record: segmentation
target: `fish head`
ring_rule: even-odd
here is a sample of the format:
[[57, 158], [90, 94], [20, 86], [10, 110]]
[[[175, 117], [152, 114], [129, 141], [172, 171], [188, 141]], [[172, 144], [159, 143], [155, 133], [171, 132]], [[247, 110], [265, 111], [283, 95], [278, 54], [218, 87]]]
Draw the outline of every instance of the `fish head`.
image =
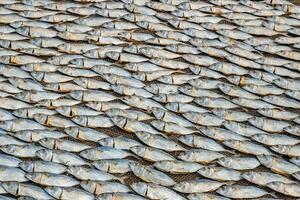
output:
[[169, 110], [170, 110], [174, 112], [178, 112], [179, 110], [179, 103], [173, 102], [172, 103], [168, 103], [164, 106]]
[[[121, 32], [117, 34], [118, 36], [119, 37], [129, 39], [131, 38], [131, 33], [129, 32]], [[129, 46], [131, 46], [130, 44]], [[123, 15], [123, 17], [124, 17], [124, 16]], [[124, 51], [124, 48], [123, 49]]]
[[63, 188], [59, 187], [52, 186], [50, 187], [46, 187], [45, 189], [47, 193], [48, 193], [55, 198], [59, 198], [58, 199], [60, 198], [63, 191]]
[[249, 124], [251, 124], [258, 127], [262, 127], [265, 122], [264, 118], [256, 117], [252, 117], [247, 120], [251, 123]]
[[276, 9], [281, 10], [285, 12], [288, 12], [289, 8], [289, 6], [287, 5], [276, 5], [275, 7]]
[[24, 141], [26, 141], [31, 142], [32, 140], [32, 131], [30, 130], [22, 130], [24, 131], [19, 131], [14, 134], [14, 136]]
[[233, 193], [234, 193], [233, 189], [230, 187], [226, 186], [222, 186], [216, 190], [217, 193], [223, 195], [224, 196], [228, 196]]
[[216, 115], [221, 116], [225, 116], [225, 115], [227, 111], [227, 110], [220, 108], [213, 108], [211, 111]]
[[141, 182], [134, 182], [136, 183], [132, 183], [130, 186], [134, 191], [143, 196], [146, 195], [148, 188], [147, 183]]
[[25, 171], [28, 172], [33, 172], [34, 168], [34, 161], [24, 160], [26, 161], [21, 161], [23, 162], [19, 163], [19, 167]]
[[259, 79], [263, 78], [262, 77], [262, 72], [257, 70], [249, 70], [249, 75], [254, 78]]
[[19, 183], [17, 182], [2, 182], [1, 184], [2, 186], [5, 190], [6, 191], [11, 194], [14, 195], [18, 195], [18, 193]]
[[92, 162], [93, 167], [94, 166], [98, 169], [103, 171], [107, 171], [105, 172], [109, 171], [110, 165], [108, 161], [104, 160], [100, 160]]
[[[164, 30], [159, 30], [161, 31], [157, 31], [155, 34], [159, 36], [159, 37], [166, 38], [168, 37], [169, 32]], [[176, 12], [175, 10], [174, 12]]]
[[14, 115], [21, 118], [28, 118], [28, 109], [24, 108], [19, 109], [15, 110], [12, 112], [13, 114]]
[[130, 165], [129, 166], [133, 173], [137, 176], [143, 175], [142, 174], [144, 170], [144, 168], [146, 167], [141, 164], [137, 162], [132, 162], [128, 164]]
[[21, 27], [22, 25], [23, 27], [23, 21], [16, 21], [11, 23], [10, 22], [10, 26], [11, 26], [16, 29]]
[[134, 146], [130, 148], [130, 152], [131, 150], [134, 154], [142, 156], [145, 154], [146, 148], [143, 146]]
[[152, 135], [153, 134], [143, 131], [138, 131], [134, 133], [136, 134], [135, 135], [142, 141], [146, 141], [149, 140], [149, 139]]
[[24, 36], [28, 36], [30, 29], [29, 27], [20, 27], [16, 29], [16, 32], [19, 33], [19, 34]]
[[241, 78], [241, 76], [233, 75], [231, 75], [226, 78], [230, 83], [237, 85], [239, 85]]
[[79, 131], [80, 131], [78, 127], [68, 127], [70, 128], [65, 128], [64, 131], [66, 134], [74, 138], [76, 138], [79, 133]]
[[137, 54], [139, 50], [137, 45], [129, 45], [125, 47], [124, 46], [123, 51], [135, 54]]
[[86, 126], [88, 122], [88, 116], [76, 116], [72, 118], [72, 121], [76, 123], [81, 126]]
[[88, 79], [86, 78], [80, 77], [82, 78], [77, 78], [73, 80], [76, 84], [82, 87], [87, 88], [88, 84]]
[[188, 152], [181, 152], [178, 156], [178, 158], [184, 161], [189, 161], [193, 160], [194, 155], [193, 152], [192, 152], [186, 151]]
[[44, 114], [38, 113], [39, 114], [34, 114], [33, 117], [38, 123], [42, 124], [46, 124], [48, 117], [48, 116]]
[[104, 146], [114, 147], [114, 138], [110, 137], [105, 138], [101, 139], [97, 142], [101, 145]]
[[256, 134], [254, 135], [250, 138], [256, 141], [261, 143], [265, 143], [266, 142], [268, 138], [267, 134]]
[[22, 65], [21, 68], [22, 69], [29, 72], [33, 72], [34, 70], [34, 64], [24, 64], [26, 65]]
[[162, 119], [164, 117], [165, 113], [165, 111], [164, 110], [160, 108], [155, 107], [153, 108], [152, 109], [152, 113], [155, 117], [157, 119]]
[[152, 126], [153, 126], [157, 129], [161, 131], [163, 131], [163, 130], [165, 126], [165, 122], [158, 120], [154, 120], [150, 122]]
[[190, 134], [191, 135], [184, 135], [179, 137], [179, 141], [183, 143], [184, 144], [188, 144], [186, 145], [193, 146], [194, 144], [194, 136]]
[[183, 181], [179, 183], [174, 186], [173, 185], [173, 189], [180, 192], [181, 191], [188, 191], [188, 190], [191, 186], [191, 184], [185, 181]]
[[59, 51], [64, 52], [70, 52], [72, 50], [71, 45], [70, 43], [64, 43], [59, 45], [58, 44], [57, 48]]
[[175, 9], [177, 10], [172, 11], [171, 14], [178, 17], [184, 17], [184, 11], [180, 9]]
[[177, 8], [178, 6], [178, 8], [183, 10], [187, 10], [191, 9], [189, 2], [184, 2], [179, 4], [178, 4]]
[[134, 14], [126, 14], [122, 16], [122, 18], [131, 22], [135, 22], [135, 18]]
[[76, 59], [72, 59], [69, 63], [76, 66], [84, 66], [84, 59], [80, 58], [74, 58]]
[[223, 93], [228, 94], [232, 88], [232, 86], [228, 84], [224, 83], [218, 83], [217, 86]]
[[289, 152], [291, 147], [292, 146], [284, 145], [274, 145], [270, 147], [270, 149], [276, 152], [281, 154], [285, 154]]
[[45, 161], [51, 161], [53, 156], [53, 154], [52, 150], [46, 149], [42, 149], [35, 152], [36, 156]]
[[147, 85], [143, 88], [145, 89], [149, 92], [154, 94], [158, 94], [159, 92], [159, 88], [157, 84], [153, 83]]
[[205, 166], [201, 168], [198, 170], [198, 174], [199, 173], [204, 176], [207, 177], [209, 177], [215, 173], [215, 171], [214, 167]]
[[1, 121], [0, 124], [0, 128], [6, 130], [6, 131], [10, 131], [13, 127], [13, 121], [11, 120], [7, 120], [5, 121]]
[[204, 105], [208, 105], [210, 103], [211, 99], [210, 97], [199, 97], [195, 99], [195, 101], [197, 104]]
[[111, 118], [111, 119], [115, 125], [121, 128], [124, 128], [127, 122], [127, 118], [119, 116], [115, 116]]
[[54, 27], [56, 30], [62, 32], [67, 30], [67, 25], [65, 24], [55, 24]]
[[119, 94], [123, 94], [124, 90], [125, 90], [125, 86], [120, 84], [115, 84], [111, 85], [112, 90], [117, 93]]
[[42, 44], [42, 38], [32, 38], [34, 39], [30, 39], [29, 42], [32, 44], [37, 46], [41, 46]]
[[149, 22], [145, 21], [140, 21], [135, 23], [140, 27], [144, 29], [147, 29], [149, 26]]
[[217, 162], [221, 165], [227, 167], [228, 167], [232, 166], [233, 162], [233, 159], [229, 157], [222, 157], [218, 159]]
[[84, 92], [79, 90], [74, 90], [76, 91], [71, 91], [69, 95], [73, 98], [77, 100], [82, 100], [84, 95]]
[[59, 113], [64, 116], [68, 116], [66, 117], [70, 116], [73, 116], [72, 109], [70, 106], [60, 106], [62, 107], [57, 107], [55, 110]]
[[120, 53], [119, 52], [109, 51], [110, 52], [106, 52], [105, 55], [107, 57], [113, 60], [119, 60], [120, 56]]
[[272, 156], [266, 155], [258, 155], [257, 158], [261, 164], [262, 162], [263, 165], [267, 165], [267, 166], [271, 164], [272, 164], [273, 158]]
[[130, 105], [134, 105], [139, 103], [141, 100], [139, 97], [135, 96], [124, 96], [123, 98], [122, 96], [122, 101]]
[[12, 41], [6, 40], [0, 40], [0, 46], [5, 48], [9, 48], [9, 46], [11, 42]]
[[166, 75], [159, 77], [157, 80], [163, 83], [170, 84], [172, 84], [173, 80], [171, 75]]
[[286, 188], [286, 184], [278, 181], [274, 181], [276, 182], [271, 182], [266, 185], [268, 187], [275, 191], [286, 191], [285, 186]]
[[183, 30], [184, 33], [188, 35], [193, 37], [194, 35], [195, 37], [195, 29], [191, 28], [187, 28]]
[[98, 50], [97, 49], [94, 49], [86, 51], [83, 55], [89, 58], [98, 58]]
[[145, 47], [141, 47], [141, 49], [140, 47], [138, 51], [144, 55], [148, 57], [152, 57], [152, 53], [154, 49], [153, 48]]
[[124, 6], [124, 8], [131, 12], [133, 12], [135, 8], [135, 4], [127, 3], [125, 3]]
[[73, 175], [77, 175], [81, 174], [84, 169], [85, 168], [83, 168], [80, 166], [68, 166], [68, 168], [66, 170], [67, 172]]
[[105, 110], [105, 114], [109, 116], [110, 117], [117, 116], [121, 114], [119, 113], [123, 113], [123, 110], [116, 108], [112, 108], [110, 109], [106, 111]]
[[172, 45], [168, 45], [166, 48], [166, 49], [171, 51], [176, 52], [178, 51], [178, 45], [176, 44], [170, 44]]
[[136, 72], [132, 74], [132, 77], [141, 81], [145, 81], [146, 79], [146, 73], [142, 72]]
[[108, 29], [114, 29], [115, 28], [115, 24], [112, 22], [106, 22], [101, 25], [101, 26]]
[[102, 103], [101, 102], [89, 101], [91, 102], [87, 102], [86, 106], [88, 106], [88, 107], [98, 111], [101, 111], [102, 109]]
[[39, 182], [41, 179], [43, 175], [42, 173], [36, 172], [29, 172], [27, 173], [26, 173], [25, 177], [34, 182]]
[[242, 175], [241, 176], [245, 179], [250, 182], [253, 182], [256, 178], [255, 173], [254, 175], [255, 171], [254, 173], [250, 171], [242, 173]]
[[56, 139], [50, 138], [43, 138], [42, 140], [41, 138], [38, 142], [40, 145], [49, 149], [51, 149], [55, 148]]
[[162, 102], [166, 103], [167, 101], [167, 95], [165, 94], [160, 94], [152, 97], [155, 101]]
[[124, 69], [132, 71], [137, 71], [138, 69], [138, 64], [136, 63], [127, 63], [124, 65]]
[[42, 81], [43, 78], [45, 74], [46, 73], [42, 72], [33, 71], [29, 74], [31, 74], [31, 77], [32, 75], [34, 79], [38, 81]]

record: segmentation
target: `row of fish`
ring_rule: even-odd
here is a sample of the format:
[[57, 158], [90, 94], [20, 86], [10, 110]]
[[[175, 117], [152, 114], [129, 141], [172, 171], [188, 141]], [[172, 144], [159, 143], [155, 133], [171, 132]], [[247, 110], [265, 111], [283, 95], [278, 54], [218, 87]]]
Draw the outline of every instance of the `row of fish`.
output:
[[186, 199], [192, 200], [207, 199], [271, 199], [300, 197], [300, 119], [299, 114], [300, 78], [300, 7], [285, 0], [241, 1], [227, 0], [192, 1], [186, 0], [129, 0], [115, 1], [93, 0], [59, 1], [43, 0], [0, 0], [0, 151], [0, 199], [97, 199], [101, 200]]

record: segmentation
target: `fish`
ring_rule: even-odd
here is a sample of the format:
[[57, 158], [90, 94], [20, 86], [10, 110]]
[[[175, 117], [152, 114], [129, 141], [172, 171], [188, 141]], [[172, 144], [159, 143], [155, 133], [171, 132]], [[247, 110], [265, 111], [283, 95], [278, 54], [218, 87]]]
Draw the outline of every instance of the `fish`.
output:
[[96, 142], [104, 138], [110, 137], [103, 132], [97, 131], [93, 129], [82, 127], [68, 127], [70, 128], [65, 128], [64, 131], [66, 134], [76, 139], [84, 141], [92, 141]]
[[183, 193], [189, 193], [207, 192], [214, 191], [226, 183], [211, 180], [207, 179], [193, 179], [195, 180], [187, 181], [183, 181], [176, 184], [173, 188], [176, 191]]
[[209, 167], [204, 167], [200, 168], [197, 172], [201, 175], [207, 178], [213, 179], [219, 181], [238, 181], [242, 179], [241, 172], [240, 172], [236, 170], [230, 169], [223, 167], [213, 167], [207, 166]]
[[194, 148], [198, 148], [205, 149], [218, 152], [223, 152], [228, 151], [223, 146], [216, 142], [212, 139], [211, 139], [204, 137], [196, 135], [190, 134], [189, 135], [185, 135], [180, 137], [179, 140], [180, 142], [184, 143], [184, 144]]
[[298, 145], [292, 145], [276, 144], [278, 145], [274, 145], [269, 148], [272, 150], [280, 154], [287, 155], [292, 157], [296, 157], [300, 155], [298, 152], [299, 150], [300, 145], [296, 144]]
[[214, 161], [220, 158], [224, 157], [224, 155], [220, 153], [213, 151], [201, 149], [190, 149], [190, 150], [183, 152], [181, 152], [178, 156], [178, 158], [184, 161], [202, 163], [209, 163]]
[[125, 117], [118, 116], [114, 116], [112, 117], [111, 118], [112, 122], [117, 126], [122, 129], [128, 132], [132, 132], [134, 133], [138, 131], [142, 131], [147, 132], [151, 134], [161, 134], [161, 133], [153, 128], [153, 127], [146, 123], [130, 119], [129, 119]]
[[2, 186], [9, 194], [17, 196], [26, 196], [48, 200], [52, 199], [52, 197], [44, 190], [40, 187], [32, 184], [31, 183], [27, 183], [9, 182], [4, 182], [6, 183], [2, 183]]
[[97, 142], [103, 146], [111, 147], [119, 149], [128, 150], [133, 147], [135, 146], [139, 146], [142, 145], [138, 142], [134, 140], [128, 138], [124, 136], [118, 136], [116, 137], [108, 137], [100, 139], [100, 140]]
[[0, 171], [1, 169], [0, 176], [0, 180], [3, 182], [8, 182], [12, 181], [21, 182], [25, 182], [29, 180], [25, 177], [26, 173], [22, 170], [16, 167], [0, 166]]
[[133, 156], [134, 155], [124, 150], [118, 149], [111, 147], [105, 147], [101, 146], [101, 147], [92, 148], [84, 150], [79, 153], [80, 156], [86, 159], [93, 161], [104, 159], [120, 159], [125, 158], [129, 156]]
[[101, 181], [81, 181], [80, 186], [85, 190], [96, 195], [104, 194], [109, 193], [127, 193], [131, 192], [131, 189], [127, 186], [117, 182]]
[[79, 152], [86, 149], [91, 148], [91, 146], [85, 144], [77, 143], [79, 142], [74, 142], [69, 140], [61, 139], [47, 138], [45, 138], [38, 141], [38, 142], [40, 145], [49, 149], [55, 149], [72, 152]]
[[130, 152], [131, 151], [138, 156], [139, 156], [146, 160], [151, 162], [155, 162], [163, 160], [176, 160], [174, 157], [167, 153], [157, 148], [154, 148], [146, 146], [141, 145], [137, 145], [130, 148]]
[[37, 151], [35, 153], [37, 157], [45, 161], [46, 161], [63, 164], [63, 165], [70, 166], [77, 165], [75, 166], [88, 165], [88, 163], [81, 158], [75, 154], [70, 152], [59, 150], [41, 149]]
[[94, 195], [91, 194], [81, 189], [74, 188], [74, 187], [67, 188], [52, 186], [54, 187], [49, 186], [45, 188], [45, 191], [55, 198], [60, 198], [69, 199], [73, 197], [79, 198], [87, 200], [91, 200], [94, 199]]
[[140, 164], [141, 163], [133, 162], [135, 163], [130, 163], [130, 165], [129, 165], [134, 175], [138, 177], [147, 182], [152, 183], [158, 184], [164, 186], [172, 186], [176, 184], [176, 182], [170, 177], [166, 174], [155, 169], [151, 167]]
[[257, 187], [253, 186], [252, 186], [233, 185], [229, 186], [223, 186], [216, 191], [219, 194], [223, 196], [225, 196], [229, 198], [256, 198], [269, 194], [275, 197], [275, 195]]
[[289, 183], [293, 183], [295, 182], [281, 175], [269, 172], [258, 172], [248, 171], [250, 172], [246, 172], [242, 173], [242, 177], [248, 181], [257, 185], [266, 186], [270, 183], [275, 182]]
[[44, 172], [56, 174], [61, 174], [66, 172], [66, 168], [64, 165], [57, 163], [46, 161], [38, 161], [40, 160], [32, 161], [26, 160], [19, 163], [19, 167], [23, 170], [27, 172]]
[[276, 182], [268, 183], [267, 186], [268, 187], [276, 191], [286, 195], [295, 197], [299, 197], [299, 192], [298, 194], [299, 188], [299, 184], [295, 183], [286, 183], [278, 182], [278, 181]]
[[57, 139], [66, 137], [67, 135], [59, 131], [46, 130], [42, 129], [43, 130], [37, 129], [35, 130], [25, 130], [19, 131], [15, 133], [14, 132], [14, 137], [15, 137], [23, 141], [28, 142], [36, 142], [42, 139], [47, 138], [53, 138]]
[[40, 150], [44, 149], [43, 147], [33, 144], [20, 145], [16, 144], [7, 144], [0, 147], [1, 151], [2, 151], [7, 154], [20, 158], [31, 158], [35, 157], [35, 153]]
[[157, 184], [151, 183], [140, 182], [136, 182], [131, 184], [131, 188], [136, 192], [141, 195], [151, 199], [164, 199], [169, 200], [173, 199], [184, 200], [185, 198], [175, 192], [167, 187], [162, 186]]
[[135, 161], [127, 159], [104, 159], [106, 160], [101, 160], [93, 161], [92, 164], [94, 167], [102, 171], [104, 171], [110, 173], [123, 173], [130, 172], [131, 170], [129, 166], [130, 163], [135, 162]]
[[74, 186], [80, 184], [78, 183], [80, 182], [75, 179], [66, 175], [54, 174], [38, 172], [30, 172], [26, 174], [26, 177], [30, 180], [36, 183], [46, 186], [52, 186], [65, 187], [69, 187]]
[[19, 165], [22, 161], [22, 160], [14, 156], [12, 156], [2, 153], [0, 153], [1, 157], [0, 155], [0, 160], [2, 164], [2, 166], [13, 167], [18, 167]]
[[292, 174], [298, 171], [299, 171], [299, 167], [281, 158], [279, 158], [269, 155], [261, 155], [257, 156], [258, 159], [261, 164], [270, 169], [270, 170], [283, 175]]
[[196, 133], [199, 131], [192, 129], [181, 126], [175, 123], [169, 122], [165, 122], [161, 120], [154, 120], [150, 122], [152, 126], [159, 130], [169, 134], [187, 135], [189, 134]]
[[89, 167], [81, 166], [68, 166], [68, 167], [66, 170], [68, 173], [72, 175], [76, 178], [80, 180], [84, 180], [101, 181], [106, 181], [115, 180], [119, 180], [119, 178], [106, 172], [105, 172], [95, 169]]
[[[137, 131], [135, 134], [142, 142], [150, 146], [155, 148], [162, 149], [169, 152], [176, 151], [185, 151], [186, 149], [177, 143], [171, 140], [165, 136], [163, 136], [156, 134], [152, 134], [148, 132]], [[167, 146], [167, 147], [165, 146], [166, 144]], [[163, 144], [165, 145], [162, 145]]]

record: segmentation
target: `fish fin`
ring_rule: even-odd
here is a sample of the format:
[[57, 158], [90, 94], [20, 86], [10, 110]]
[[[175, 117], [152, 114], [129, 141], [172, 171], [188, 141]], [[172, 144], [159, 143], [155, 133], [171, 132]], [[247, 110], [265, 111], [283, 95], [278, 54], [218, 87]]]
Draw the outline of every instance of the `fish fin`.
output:
[[126, 184], [125, 180], [129, 177], [125, 176], [122, 176], [124, 177], [118, 177], [118, 179], [121, 183], [125, 185]]
[[276, 194], [276, 192], [272, 192], [268, 193], [268, 194], [277, 199], [278, 197]]

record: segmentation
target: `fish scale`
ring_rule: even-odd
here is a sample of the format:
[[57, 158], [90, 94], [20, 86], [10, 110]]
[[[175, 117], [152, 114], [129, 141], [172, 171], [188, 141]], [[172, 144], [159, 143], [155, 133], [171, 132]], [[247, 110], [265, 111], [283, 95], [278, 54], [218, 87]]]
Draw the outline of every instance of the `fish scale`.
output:
[[0, 199], [24, 199], [142, 200], [149, 199], [180, 200], [254, 198], [295, 199], [300, 197], [300, 147], [300, 114], [299, 49], [300, 3], [283, 0], [265, 0], [261, 1], [247, 0], [127, 0], [115, 1], [93, 0], [58, 1], [50, 0], [7, 0], [0, 2], [0, 179]]

